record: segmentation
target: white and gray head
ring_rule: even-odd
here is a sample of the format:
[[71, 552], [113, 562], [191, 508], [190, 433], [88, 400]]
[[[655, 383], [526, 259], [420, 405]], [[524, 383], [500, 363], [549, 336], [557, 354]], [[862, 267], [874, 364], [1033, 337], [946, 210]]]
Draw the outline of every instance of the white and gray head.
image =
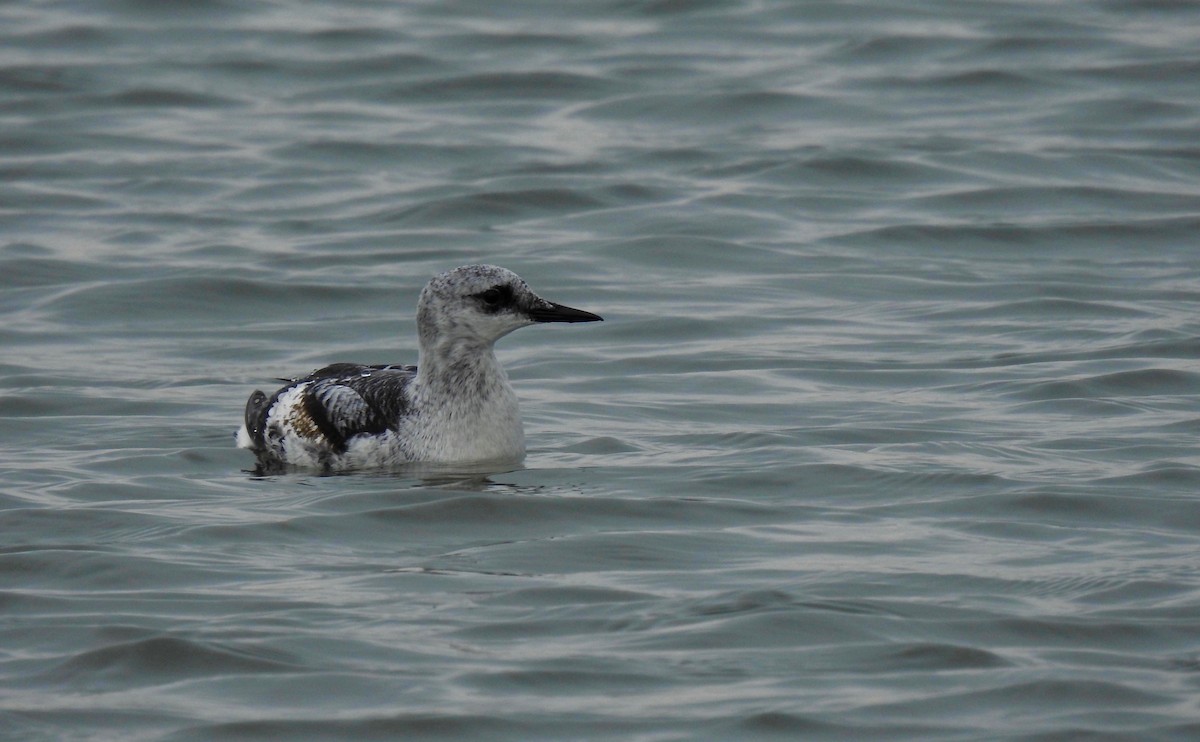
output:
[[428, 350], [446, 343], [468, 343], [488, 346], [515, 329], [536, 323], [551, 322], [589, 322], [603, 319], [597, 315], [548, 301], [536, 295], [518, 275], [504, 268], [491, 265], [466, 265], [435, 276], [422, 291], [418, 301], [417, 324], [421, 350]]

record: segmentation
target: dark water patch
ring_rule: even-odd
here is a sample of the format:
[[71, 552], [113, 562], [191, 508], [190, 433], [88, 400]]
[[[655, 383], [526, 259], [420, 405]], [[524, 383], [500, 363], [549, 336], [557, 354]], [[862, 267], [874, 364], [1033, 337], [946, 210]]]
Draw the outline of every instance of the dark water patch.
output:
[[675, 276], [690, 276], [700, 280], [712, 275], [709, 270], [699, 273], [689, 265], [694, 261], [701, 262], [712, 270], [725, 269], [748, 275], [757, 265], [766, 269], [778, 259], [778, 253], [770, 248], [736, 243], [708, 236], [657, 235], [652, 237], [637, 237], [610, 243], [597, 248], [605, 257], [628, 265], [639, 266]]
[[1141, 609], [1151, 605], [1160, 605], [1177, 600], [1186, 600], [1196, 592], [1196, 587], [1186, 587], [1176, 581], [1164, 579], [1138, 579], [1112, 580], [1113, 584], [1105, 586], [1098, 585], [1080, 595], [1079, 599], [1102, 609], [1112, 610], [1120, 606]]
[[838, 119], [845, 116], [869, 119], [876, 115], [872, 110], [829, 97], [761, 90], [701, 94], [680, 94], [670, 93], [647, 95], [618, 96], [583, 107], [575, 115], [587, 118], [622, 120], [627, 119], [666, 122], [702, 127], [719, 127], [743, 124], [762, 124], [773, 121]]
[[[745, 451], [751, 451], [756, 449], [791, 448], [797, 441], [797, 433], [790, 431], [785, 432], [775, 431], [738, 431], [736, 432], [710, 434], [703, 436], [703, 442], [716, 449], [738, 448]], [[700, 437], [695, 437], [693, 441], [698, 441]]]
[[[874, 184], [884, 186], [902, 183], [910, 189], [920, 184], [928, 185], [961, 182], [964, 178], [952, 169], [925, 162], [895, 158], [894, 154], [875, 153], [858, 155], [840, 155], [830, 154], [806, 160], [784, 171], [798, 182], [812, 185], [820, 184], [841, 188], [865, 187]], [[767, 172], [769, 178], [777, 173]]]
[[1081, 121], [1087, 121], [1089, 126], [1117, 127], [1169, 121], [1180, 123], [1191, 120], [1196, 114], [1194, 106], [1177, 102], [1143, 97], [1123, 97], [1077, 102], [1047, 115], [1046, 121], [1069, 126], [1079, 126]]
[[[185, 198], [198, 198], [223, 193], [225, 186], [206, 178], [172, 177], [162, 177], [148, 175], [143, 177], [134, 177], [113, 186], [113, 193], [128, 194], [142, 198], [155, 198], [166, 200]], [[142, 232], [134, 240], [144, 243], [149, 240], [149, 234]], [[127, 238], [121, 241], [128, 243], [134, 241]]]
[[[1146, 489], [1161, 487], [1169, 491], [1177, 491], [1200, 484], [1200, 466], [1167, 460], [1150, 463], [1134, 474], [1105, 478], [1097, 483], [1116, 487], [1128, 486]], [[1180, 452], [1186, 454], [1186, 445]]]
[[1130, 2], [1122, 2], [1115, 0], [1106, 0], [1098, 5], [1110, 12], [1120, 15], [1129, 15], [1135, 18], [1143, 14], [1158, 17], [1169, 17], [1177, 13], [1181, 13], [1187, 18], [1191, 18], [1195, 11], [1195, 6], [1187, 0], [1134, 0]]
[[[7, 65], [0, 68], [0, 90], [10, 94], [41, 95], [58, 95], [88, 90], [95, 82], [88, 65], [64, 64], [18, 65]], [[11, 106], [12, 101], [8, 101], [6, 105]]]
[[[104, 551], [114, 544], [127, 545], [135, 541], [159, 535], [173, 534], [179, 527], [169, 519], [120, 509], [98, 508], [35, 508], [0, 510], [0, 527], [24, 535], [26, 543], [8, 545], [0, 549], [0, 555], [34, 553], [48, 550], [69, 552], [78, 549]], [[72, 556], [87, 558], [94, 555], [65, 553], [51, 556], [65, 558], [69, 561]], [[81, 538], [89, 533], [86, 548], [73, 540]]]
[[[489, 150], [475, 146], [447, 143], [443, 144], [402, 141], [384, 142], [345, 138], [328, 138], [289, 143], [271, 152], [272, 156], [286, 162], [307, 161], [314, 164], [365, 165], [377, 166], [387, 163], [410, 163], [414, 164], [437, 163], [444, 168], [451, 162], [468, 163], [491, 155]], [[284, 193], [295, 184], [283, 183], [256, 187], [262, 189], [284, 189]], [[321, 191], [322, 182], [314, 182], [309, 185], [314, 191]]]
[[73, 23], [69, 22], [53, 25], [21, 33], [15, 33], [8, 36], [11, 43], [42, 49], [50, 48], [59, 49], [83, 49], [102, 50], [112, 44], [116, 43], [120, 35], [104, 25], [84, 22]]
[[[1182, 534], [1200, 524], [1200, 516], [1188, 508], [1186, 499], [1158, 496], [1154, 493], [1162, 487], [1154, 482], [1154, 477], [1139, 473], [1112, 477], [1085, 473], [1070, 475], [1031, 472], [1024, 475], [1035, 482], [1009, 492], [946, 498], [931, 503], [930, 507], [942, 517], [965, 517], [968, 528], [975, 529], [970, 520], [1000, 535], [1006, 530], [1015, 528], [1019, 534], [1032, 528], [1032, 540], [1052, 540], [1074, 534], [1100, 540], [1109, 528], [1127, 529], [1130, 536], [1157, 532]], [[1084, 463], [1076, 468], [1084, 472], [1095, 472], [1111, 466], [1102, 454], [1091, 464]], [[1189, 482], [1196, 478], [1196, 472], [1187, 467], [1184, 475]], [[1038, 525], [1051, 529], [1043, 533]], [[1108, 535], [1118, 539], [1119, 531]], [[1040, 479], [1051, 483], [1036, 483]]]
[[525, 588], [507, 591], [483, 600], [487, 605], [502, 605], [528, 609], [532, 606], [560, 609], [571, 607], [605, 606], [638, 603], [650, 603], [659, 597], [653, 593], [587, 585], [567, 585]]
[[789, 609], [794, 607], [799, 602], [795, 596], [783, 590], [760, 590], [708, 597], [689, 607], [689, 612], [699, 616], [715, 616]]
[[7, 186], [0, 186], [0, 213], [28, 212], [96, 211], [114, 206], [111, 200], [56, 190], [45, 189], [34, 191], [19, 187]]
[[1063, 62], [1064, 57], [1077, 58], [1083, 63], [1097, 55], [1111, 53], [1112, 45], [1110, 40], [1094, 37], [1085, 28], [1063, 23], [1064, 28], [1043, 27], [1026, 32], [1016, 32], [990, 39], [975, 39], [963, 49], [971, 59], [994, 60], [998, 57], [1007, 57], [1015, 64], [1027, 67], [1034, 63], [1046, 65], [1050, 69], [1060, 69], [1065, 66]]
[[[34, 379], [23, 385], [10, 381], [0, 417], [7, 418], [15, 426], [27, 423], [26, 430], [41, 433], [26, 441], [27, 450], [37, 448], [36, 441], [48, 446], [45, 453], [87, 450], [96, 451], [89, 437], [92, 433], [107, 436], [110, 444], [120, 444], [114, 430], [140, 427], [161, 429], [173, 415], [186, 415], [195, 410], [195, 405], [163, 402], [157, 398], [158, 394], [141, 394], [135, 390], [162, 389], [163, 385], [155, 380], [142, 380], [135, 384], [127, 381], [119, 394], [112, 388], [99, 388], [82, 376]], [[78, 437], [65, 440], [54, 435], [58, 424], [65, 420], [72, 420], [80, 432]], [[129, 455], [137, 452], [125, 451]]]
[[[313, 55], [263, 56], [238, 53], [220, 57], [208, 62], [207, 66], [216, 71], [236, 77], [278, 85], [281, 79], [303, 82], [303, 88], [289, 94], [289, 100], [295, 103], [317, 99], [328, 101], [331, 97], [348, 97], [362, 85], [378, 85], [402, 75], [419, 74], [426, 75], [441, 71], [445, 66], [434, 56], [412, 52], [361, 53], [358, 46], [352, 43], [347, 47], [355, 51], [351, 56], [324, 57]], [[335, 43], [336, 30], [325, 36], [305, 35], [319, 43]], [[382, 33], [379, 41], [395, 41], [393, 33]], [[360, 30], [346, 29], [348, 35], [357, 36]], [[363, 34], [376, 33], [369, 29], [362, 29]], [[339, 88], [333, 88], [334, 83], [341, 83]]]
[[496, 29], [472, 33], [468, 35], [447, 36], [442, 42], [450, 46], [458, 46], [475, 49], [491, 49], [504, 53], [510, 52], [526, 54], [537, 52], [569, 52], [581, 50], [591, 46], [593, 42], [583, 35], [525, 30]]
[[93, 105], [111, 105], [121, 107], [150, 108], [208, 108], [234, 106], [240, 103], [237, 99], [208, 93], [201, 93], [171, 89], [151, 88], [135, 88], [95, 99]]
[[573, 527], [565, 534], [544, 539], [523, 538], [509, 542], [489, 544], [444, 555], [431, 562], [434, 568], [530, 576], [537, 575], [583, 574], [608, 571], [649, 574], [678, 569], [701, 570], [715, 567], [706, 556], [716, 549], [752, 548], [753, 540], [746, 535], [723, 532], [708, 532], [698, 529], [685, 532], [674, 529], [661, 532], [651, 541], [636, 538], [626, 532], [581, 532]]
[[1079, 398], [1083, 399], [1173, 396], [1195, 394], [1200, 387], [1200, 373], [1159, 368], [1116, 372], [1065, 380], [1058, 380], [1035, 383], [1021, 390], [1020, 397], [1037, 401], [1044, 401]]
[[408, 85], [392, 92], [396, 99], [412, 102], [436, 103], [442, 105], [458, 101], [465, 101], [473, 104], [490, 100], [586, 100], [609, 93], [613, 86], [604, 78], [576, 73], [540, 71], [516, 72], [497, 72], [455, 77], [439, 77]]
[[947, 672], [998, 668], [1011, 666], [1013, 663], [990, 651], [975, 647], [938, 643], [922, 643], [908, 646], [890, 651], [888, 657], [884, 658], [878, 669], [885, 671], [909, 672], [918, 670]]
[[[1013, 414], [1041, 416], [1065, 416], [1091, 418], [1125, 417], [1145, 413], [1144, 407], [1122, 400], [1102, 399], [1092, 399], [1080, 397], [1050, 398], [1049, 399], [1013, 405], [1010, 410]], [[1108, 445], [1112, 446], [1129, 445], [1129, 440], [1115, 440], [1110, 437], [1099, 438], [1073, 437], [1067, 437], [1043, 442], [1039, 444], [1062, 450], [1086, 450]], [[1024, 383], [1009, 386], [1024, 387]]]
[[43, 679], [77, 686], [106, 687], [129, 687], [131, 679], [135, 684], [156, 684], [184, 678], [191, 679], [208, 675], [232, 675], [250, 673], [293, 672], [301, 668], [294, 658], [271, 649], [241, 645], [230, 645], [171, 636], [158, 636], [117, 644], [86, 652], [69, 660], [48, 673]]
[[1086, 222], [1050, 225], [1024, 225], [1013, 223], [998, 223], [987, 225], [914, 224], [885, 226], [851, 231], [835, 240], [859, 244], [895, 246], [899, 245], [920, 246], [928, 249], [985, 250], [1001, 247], [1008, 249], [1043, 250], [1052, 245], [1062, 250], [1068, 245], [1080, 249], [1102, 252], [1112, 248], [1126, 249], [1130, 245], [1140, 245], [1143, 249], [1152, 244], [1172, 251], [1181, 249], [1189, 235], [1200, 229], [1200, 219], [1189, 216], [1174, 217], [1148, 218], [1119, 222], [1099, 218]]
[[[942, 362], [950, 368], [1005, 368], [1038, 364], [1053, 364], [1094, 361], [1129, 361], [1148, 363], [1156, 359], [1192, 359], [1200, 355], [1200, 340], [1181, 334], [1166, 338], [1157, 337], [1159, 333], [1152, 331], [1145, 334], [1145, 338], [1136, 336], [1114, 338], [1108, 343], [1089, 343], [1086, 347], [1033, 352], [1009, 352], [975, 358], [957, 358]], [[1017, 388], [1021, 386], [1005, 380], [997, 385], [1006, 388]]]
[[1170, 669], [1186, 673], [1195, 673], [1200, 672], [1200, 655], [1193, 654], [1189, 654], [1169, 659], [1167, 665]]
[[48, 258], [53, 256], [54, 252], [51, 248], [45, 245], [33, 242], [15, 241], [0, 244], [0, 261]]
[[116, 709], [110, 708], [96, 709], [85, 707], [65, 708], [37, 702], [37, 698], [17, 697], [7, 706], [3, 717], [7, 732], [15, 739], [36, 741], [61, 739], [61, 729], [65, 724], [81, 730], [86, 730], [85, 734], [95, 737], [106, 734], [111, 737], [129, 737], [133, 735], [155, 736], [179, 726], [180, 718], [176, 712], [163, 710], [131, 709]]
[[45, 162], [33, 163], [34, 158], [76, 150], [76, 143], [63, 138], [60, 134], [52, 134], [48, 132], [28, 129], [21, 130], [14, 126], [0, 134], [0, 153], [21, 153], [17, 156], [23, 161], [18, 164], [9, 159], [12, 154], [0, 159], [0, 175], [10, 182], [33, 180], [35, 175], [47, 175]]
[[[1026, 714], [1051, 719], [1070, 713], [1071, 709], [1096, 707], [1134, 709], [1163, 706], [1170, 703], [1170, 698], [1164, 695], [1146, 692], [1130, 684], [1095, 679], [1077, 679], [1073, 680], [1033, 680], [972, 691], [944, 693], [933, 698], [908, 699], [903, 705], [903, 714], [907, 717], [946, 714], [961, 717], [974, 711], [986, 713], [987, 708], [999, 706], [1008, 709], [1008, 714]], [[897, 713], [901, 707], [888, 703], [861, 710], [869, 715]]]
[[928, 740], [955, 739], [968, 730], [947, 724], [925, 725], [908, 722], [892, 721], [874, 726], [862, 723], [842, 723], [826, 720], [817, 715], [807, 715], [796, 712], [774, 711], [763, 711], [735, 721], [709, 725], [708, 730], [717, 734], [706, 739], [725, 739], [740, 738], [793, 740], [799, 738], [810, 740], [871, 740], [875, 739], [894, 740], [899, 738]]
[[168, 20], [176, 18], [186, 18], [191, 19], [195, 17], [220, 13], [222, 17], [235, 17], [241, 13], [249, 13], [261, 9], [261, 3], [250, 3], [230, 2], [230, 0], [198, 0], [186, 3], [160, 3], [153, 0], [120, 0], [112, 5], [111, 12], [117, 15], [158, 17], [159, 20]]
[[[29, 287], [69, 286], [104, 278], [112, 279], [129, 273], [114, 267], [104, 261], [81, 260], [77, 258], [53, 257], [49, 255], [21, 257], [8, 257], [5, 253], [21, 251], [5, 249], [0, 255], [0, 286], [7, 290]], [[37, 251], [45, 253], [50, 251], [43, 248]]]
[[[1060, 649], [1075, 648], [1085, 650], [1096, 647], [1103, 647], [1108, 651], [1143, 652], [1162, 645], [1164, 637], [1160, 628], [1143, 625], [1136, 615], [1125, 620], [1115, 619], [1049, 616], [1045, 617], [1014, 618], [991, 621], [987, 627], [994, 643], [1028, 646], [1050, 646]], [[1194, 641], [1197, 631], [1183, 621], [1173, 621], [1168, 633], [1174, 634], [1176, 642]]]
[[689, 651], [701, 653], [723, 654], [741, 650], [762, 650], [824, 646], [832, 643], [847, 644], [876, 640], [877, 636], [860, 621], [847, 621], [844, 616], [798, 609], [793, 611], [740, 614], [729, 616], [693, 618], [662, 618], [658, 630], [631, 632], [622, 643], [627, 649], [641, 651]]
[[585, 661], [577, 661], [570, 667], [504, 671], [492, 673], [475, 673], [463, 679], [465, 684], [498, 696], [533, 693], [549, 698], [559, 696], [586, 695], [618, 691], [623, 694], [645, 690], [656, 690], [672, 685], [668, 677], [647, 673], [642, 674], [618, 671], [599, 662], [599, 667], [590, 669]]
[[872, 79], [862, 87], [888, 92], [893, 97], [903, 92], [928, 96], [933, 106], [938, 104], [953, 108], [960, 108], [971, 102], [980, 111], [999, 105], [1000, 99], [1013, 96], [1033, 96], [1049, 99], [1059, 86], [1054, 85], [1043, 76], [1028, 72], [1020, 72], [1001, 68], [986, 67], [959, 71], [903, 75], [890, 74]]
[[[758, 522], [771, 516], [771, 510], [736, 501], [669, 499], [648, 500], [610, 495], [603, 498], [528, 496], [502, 491], [495, 494], [423, 495], [418, 489], [412, 494], [418, 501], [408, 505], [376, 506], [357, 511], [360, 498], [338, 500], [339, 514], [292, 515], [245, 523], [197, 526], [190, 531], [189, 539], [222, 543], [245, 543], [263, 539], [278, 545], [344, 541], [358, 543], [361, 549], [372, 543], [401, 545], [418, 533], [427, 545], [434, 543], [466, 549], [485, 548], [481, 557], [463, 552], [462, 557], [494, 564], [500, 551], [537, 554], [546, 548], [541, 539], [582, 538], [589, 533], [647, 528], [673, 529], [684, 522], [694, 529], [705, 523]], [[637, 561], [636, 546], [618, 549], [611, 557], [623, 561]], [[563, 562], [547, 562], [546, 567], [565, 569], [583, 555], [578, 552]], [[452, 554], [439, 567], [454, 568], [461, 560]], [[572, 543], [566, 550], [580, 549]]]
[[[427, 740], [457, 740], [466, 739], [489, 740], [516, 740], [522, 742], [563, 727], [565, 721], [547, 723], [544, 730], [536, 722], [511, 720], [502, 717], [468, 713], [442, 714], [414, 712], [384, 716], [362, 714], [365, 718], [335, 719], [321, 718], [295, 719], [291, 713], [285, 718], [265, 718], [256, 720], [193, 725], [164, 737], [171, 742], [222, 740], [254, 740], [287, 738], [339, 742], [349, 739], [367, 741], [378, 740], [391, 742], [398, 739]], [[577, 729], [587, 724], [577, 719], [570, 727]]]
[[425, 200], [419, 204], [398, 209], [390, 208], [374, 216], [373, 219], [385, 224], [436, 224], [477, 225], [540, 217], [550, 214], [570, 213], [600, 208], [604, 203], [576, 189], [557, 188], [528, 191], [498, 191], [450, 196]]
[[83, 550], [69, 547], [65, 549], [47, 548], [0, 555], [0, 573], [11, 579], [20, 579], [23, 589], [73, 590], [87, 592], [100, 590], [113, 591], [135, 591], [156, 588], [176, 588], [185, 584], [201, 584], [221, 580], [219, 569], [206, 569], [180, 563], [168, 565], [153, 557], [124, 554], [113, 548]]
[[1005, 70], [989, 69], [979, 69], [942, 75], [938, 75], [922, 78], [921, 82], [930, 86], [940, 88], [946, 87], [951, 88], [960, 87], [976, 91], [982, 88], [988, 88], [1010, 90], [1032, 88], [1038, 81], [1026, 74], [1021, 74]]
[[608, 455], [637, 452], [644, 449], [635, 443], [610, 436], [600, 436], [586, 439], [575, 444], [560, 447], [555, 450], [584, 454], [597, 455]]
[[[339, 24], [332, 26], [301, 30], [301, 34], [304, 38], [320, 44], [326, 44], [335, 47], [359, 48], [359, 44], [387, 43], [394, 42], [398, 35], [395, 29], [376, 26], [360, 26], [348, 24]], [[408, 55], [398, 55], [406, 59]]]
[[[798, 431], [790, 437], [807, 445], [837, 445], [841, 446], [864, 445], [900, 445], [926, 443], [954, 438], [962, 442], [975, 437], [961, 426], [954, 426], [945, 423], [862, 427], [846, 421], [836, 422], [831, 425], [822, 422]], [[852, 386], [870, 386], [856, 380]]]
[[297, 306], [317, 304], [326, 312], [338, 304], [355, 303], [365, 295], [383, 289], [302, 282], [285, 283], [233, 276], [198, 275], [194, 276], [170, 276], [133, 280], [88, 282], [56, 297], [44, 307], [64, 321], [86, 324], [133, 324], [161, 326], [165, 319], [172, 316], [205, 317], [210, 324], [223, 317], [237, 316], [242, 320], [251, 316], [260, 322], [265, 319], [294, 318]]
[[[819, 461], [809, 463], [777, 462], [770, 466], [742, 468], [723, 466], [716, 471], [698, 467], [689, 479], [689, 486], [695, 493], [735, 493], [757, 502], [788, 506], [794, 516], [802, 513], [805, 507], [814, 506], [811, 516], [818, 520], [838, 517], [827, 508], [857, 509], [865, 505], [880, 505], [880, 496], [892, 498], [915, 492], [936, 502], [947, 496], [956, 497], [965, 492], [980, 494], [1005, 491], [1012, 487], [1012, 481], [999, 474], [973, 470], [920, 470], [914, 467], [898, 468], [864, 457], [862, 464], [830, 463]], [[865, 442], [880, 445], [889, 439], [872, 437]], [[860, 441], [848, 440], [839, 444], [853, 444]]]
[[855, 65], [872, 65], [884, 63], [899, 63], [910, 66], [920, 60], [940, 60], [976, 47], [979, 41], [934, 33], [908, 33], [897, 31], [860, 38], [851, 38], [833, 49], [831, 60], [840, 64]]
[[[1046, 321], [1060, 321], [1064, 319], [1090, 319], [1103, 320], [1144, 318], [1157, 315], [1151, 309], [1128, 301], [1102, 301], [1054, 297], [1038, 298], [960, 306], [950, 309], [940, 307], [922, 315], [929, 320], [953, 320], [1020, 319]], [[1080, 293], [1091, 293], [1085, 289]]]
[[1170, 95], [1171, 85], [1186, 85], [1200, 74], [1200, 61], [1193, 59], [1165, 59], [1153, 61], [1135, 61], [1082, 67], [1073, 73], [1081, 79], [1091, 81], [1102, 81], [1109, 86], [1115, 82], [1134, 83], [1140, 86], [1152, 83], [1154, 88], [1162, 95]]
[[1143, 215], [1148, 209], [1158, 213], [1193, 213], [1200, 208], [1200, 197], [1189, 194], [1088, 186], [1062, 186], [1040, 187], [1006, 187], [975, 188], [919, 197], [909, 203], [951, 213], [963, 210], [985, 211], [990, 213], [999, 210], [1012, 211], [1074, 213], [1090, 211], [1103, 215], [1107, 221], [1114, 213], [1125, 210]]
[[618, 7], [636, 11], [640, 15], [655, 17], [662, 16], [674, 18], [681, 16], [703, 16], [713, 13], [722, 14], [739, 11], [742, 6], [738, 3], [731, 0], [633, 0], [635, 1], [617, 3]]

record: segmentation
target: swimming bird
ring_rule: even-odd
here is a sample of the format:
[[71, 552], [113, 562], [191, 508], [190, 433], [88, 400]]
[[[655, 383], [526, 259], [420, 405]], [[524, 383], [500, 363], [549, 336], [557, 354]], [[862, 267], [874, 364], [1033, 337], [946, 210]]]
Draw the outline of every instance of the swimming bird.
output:
[[409, 462], [461, 462], [520, 461], [526, 453], [516, 394], [494, 353], [494, 342], [514, 330], [536, 323], [601, 321], [598, 315], [545, 300], [534, 293], [516, 273], [494, 265], [468, 265], [434, 276], [422, 290], [417, 305], [418, 365], [362, 365], [338, 362], [293, 379], [271, 395], [255, 390], [246, 404], [244, 425], [237, 433], [238, 446], [255, 452], [261, 469], [273, 470], [290, 465], [329, 472], [394, 467]]

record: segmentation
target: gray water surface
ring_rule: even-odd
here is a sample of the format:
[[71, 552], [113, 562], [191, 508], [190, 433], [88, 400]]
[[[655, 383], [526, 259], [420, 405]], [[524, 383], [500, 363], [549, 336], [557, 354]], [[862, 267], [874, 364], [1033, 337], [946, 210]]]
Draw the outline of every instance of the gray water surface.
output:
[[[1181, 2], [479, 2], [125, 2], [0, 3], [0, 738], [16, 740], [709, 739], [1192, 739], [1200, 735], [1200, 316], [1200, 6]], [[258, 477], [232, 439], [249, 392], [333, 361], [416, 362], [413, 314], [417, 293], [431, 274], [468, 262], [493, 262], [520, 272], [543, 296], [604, 315], [604, 324], [525, 328], [499, 343], [522, 404], [530, 453], [522, 469]]]

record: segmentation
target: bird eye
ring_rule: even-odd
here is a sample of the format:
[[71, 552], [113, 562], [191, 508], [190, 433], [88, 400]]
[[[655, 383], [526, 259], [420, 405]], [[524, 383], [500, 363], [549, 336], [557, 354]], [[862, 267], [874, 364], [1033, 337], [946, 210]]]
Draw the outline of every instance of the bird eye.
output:
[[481, 308], [488, 313], [497, 313], [512, 305], [514, 300], [513, 289], [509, 286], [501, 284], [472, 295], [482, 304]]

